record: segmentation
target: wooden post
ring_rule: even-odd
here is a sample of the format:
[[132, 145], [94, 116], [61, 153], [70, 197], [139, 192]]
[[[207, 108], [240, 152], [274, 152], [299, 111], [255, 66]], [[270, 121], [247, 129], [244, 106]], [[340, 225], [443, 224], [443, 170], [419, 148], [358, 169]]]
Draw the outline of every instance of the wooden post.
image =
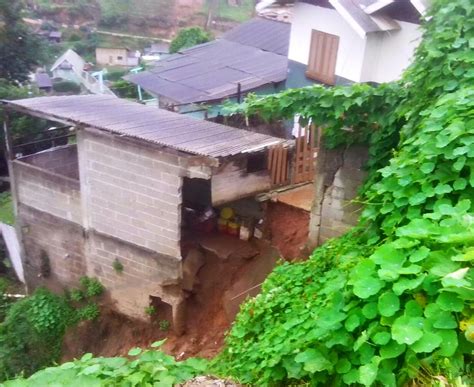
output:
[[12, 144], [12, 141], [9, 129], [9, 114], [6, 110], [3, 124], [3, 128], [5, 140], [5, 152], [7, 160], [7, 161], [12, 160], [15, 158], [14, 152]]

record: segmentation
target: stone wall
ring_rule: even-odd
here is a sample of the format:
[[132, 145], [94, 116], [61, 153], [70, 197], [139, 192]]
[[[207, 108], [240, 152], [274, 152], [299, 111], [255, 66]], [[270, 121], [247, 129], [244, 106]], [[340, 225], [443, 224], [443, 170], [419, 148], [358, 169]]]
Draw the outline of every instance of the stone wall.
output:
[[19, 158], [19, 160], [31, 165], [38, 167], [57, 174], [72, 178], [72, 179], [79, 180], [78, 158], [76, 145], [67, 145], [48, 149], [37, 153]]
[[85, 221], [86, 229], [90, 229], [172, 257], [180, 257], [181, 190], [182, 176], [186, 176], [185, 160], [178, 156], [143, 143], [138, 144], [130, 140], [120, 138], [116, 136], [99, 135], [88, 129], [78, 132], [78, 147], [83, 199], [86, 208]]
[[368, 149], [364, 146], [352, 146], [346, 149], [327, 150], [322, 147], [318, 155], [315, 177], [315, 198], [311, 214], [308, 246], [312, 248], [322, 243], [326, 240], [343, 234], [356, 224], [360, 214], [361, 207], [351, 202], [357, 195], [358, 190], [363, 183], [366, 176], [364, 166], [368, 158]]
[[[70, 286], [77, 284], [80, 277], [86, 275], [86, 266], [84, 258], [84, 240], [82, 227], [77, 224], [57, 217], [27, 206], [20, 204], [18, 210], [19, 227], [21, 231], [24, 253], [24, 266], [27, 282], [30, 287], [34, 287], [49, 281], [58, 284]], [[44, 277], [44, 270], [45, 260], [50, 268], [50, 277]]]
[[17, 194], [19, 203], [72, 222], [74, 223], [81, 224], [82, 217], [81, 212], [81, 205], [80, 184], [78, 180], [74, 179], [31, 165], [19, 160], [14, 160], [12, 165], [15, 176]]

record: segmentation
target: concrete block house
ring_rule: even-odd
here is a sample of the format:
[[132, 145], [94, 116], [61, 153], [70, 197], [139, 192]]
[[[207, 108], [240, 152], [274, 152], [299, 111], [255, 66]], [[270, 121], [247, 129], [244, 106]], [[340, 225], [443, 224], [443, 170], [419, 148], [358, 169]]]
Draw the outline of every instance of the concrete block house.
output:
[[[57, 286], [72, 286], [84, 275], [96, 277], [105, 285], [118, 310], [126, 315], [143, 319], [151, 296], [172, 307], [172, 320], [178, 330], [184, 312], [185, 298], [183, 276], [190, 247], [200, 236], [183, 210], [195, 211], [225, 205], [230, 202], [269, 191], [272, 186], [272, 173], [267, 169], [266, 158], [271, 147], [288, 147], [287, 141], [270, 136], [237, 129], [104, 95], [85, 95], [62, 97], [42, 97], [2, 102], [6, 109], [61, 123], [74, 130], [76, 143], [53, 147], [42, 152], [15, 157], [14, 146], [7, 135], [7, 149], [10, 156], [10, 172], [17, 222], [27, 283], [33, 287], [47, 280]], [[124, 268], [119, 274], [113, 267], [117, 260]], [[46, 261], [50, 268], [50, 274], [42, 272]]]

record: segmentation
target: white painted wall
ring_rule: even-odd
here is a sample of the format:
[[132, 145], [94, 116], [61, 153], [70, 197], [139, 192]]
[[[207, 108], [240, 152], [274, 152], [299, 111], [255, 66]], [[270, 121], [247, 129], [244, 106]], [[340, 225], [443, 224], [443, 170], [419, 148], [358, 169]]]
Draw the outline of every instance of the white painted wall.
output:
[[336, 75], [357, 82], [365, 82], [370, 81], [382, 83], [398, 79], [405, 68], [409, 65], [414, 51], [421, 39], [421, 33], [418, 25], [399, 21], [402, 30], [368, 34], [366, 38], [360, 37], [354, 29], [341, 17], [337, 11], [304, 3], [297, 2], [294, 7], [294, 15], [291, 30], [289, 53], [289, 59], [304, 64], [308, 63], [311, 38], [311, 33], [313, 29], [339, 36], [339, 47], [336, 65]]
[[388, 82], [399, 79], [403, 72], [411, 63], [415, 49], [421, 41], [421, 32], [419, 26], [420, 25], [399, 21], [401, 29], [397, 31], [391, 31], [380, 33], [371, 34], [368, 36], [365, 59], [361, 81]]
[[316, 6], [305, 3], [297, 2], [294, 7], [294, 14], [291, 29], [289, 52], [289, 59], [305, 64], [309, 63], [308, 62], [311, 39], [311, 34], [313, 29], [339, 36], [339, 47], [336, 65], [336, 74], [340, 76], [356, 82], [360, 82], [365, 52], [366, 40], [360, 37], [354, 30], [339, 14], [336, 10]]

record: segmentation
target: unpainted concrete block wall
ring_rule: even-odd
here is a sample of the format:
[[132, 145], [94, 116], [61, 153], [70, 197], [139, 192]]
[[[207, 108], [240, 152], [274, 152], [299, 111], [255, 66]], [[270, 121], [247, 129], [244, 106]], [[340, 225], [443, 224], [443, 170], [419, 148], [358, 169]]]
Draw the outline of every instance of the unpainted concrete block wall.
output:
[[31, 165], [48, 170], [48, 171], [74, 179], [79, 181], [79, 174], [77, 150], [77, 146], [75, 145], [68, 145], [51, 148], [41, 152], [34, 154], [22, 157], [19, 160]]
[[[117, 309], [121, 312], [133, 317], [143, 318], [145, 307], [149, 306], [149, 295], [158, 296], [171, 305], [179, 304], [182, 296], [180, 292], [166, 291], [165, 287], [172, 289], [171, 285], [178, 283], [181, 275], [181, 259], [163, 255], [118, 240], [95, 232], [90, 232], [87, 236], [87, 261], [88, 275], [96, 277], [105, 285], [111, 296], [115, 300]], [[119, 261], [123, 268], [121, 272], [114, 269], [114, 261]]]
[[17, 193], [19, 202], [33, 208], [69, 221], [78, 224], [82, 224], [81, 198], [79, 181], [74, 179], [51, 172], [42, 168], [39, 168], [21, 161], [15, 159], [13, 166], [16, 182]]
[[352, 146], [342, 151], [327, 151], [322, 161], [325, 165], [320, 165], [315, 177], [315, 185], [321, 187], [316, 192], [315, 204], [312, 211], [310, 226], [312, 235], [317, 233], [317, 240], [315, 244], [322, 244], [326, 239], [337, 237], [343, 234], [356, 224], [360, 215], [361, 206], [351, 202], [357, 195], [358, 190], [365, 180], [366, 174], [364, 167], [368, 158], [368, 149], [364, 146]]
[[182, 177], [186, 175], [185, 160], [180, 157], [143, 144], [137, 144], [132, 141], [114, 136], [99, 135], [87, 130], [81, 130], [78, 134], [78, 144], [82, 194], [86, 211], [84, 221], [86, 228], [173, 257], [180, 258], [181, 189]]
[[[20, 204], [18, 210], [19, 226], [22, 232], [22, 237], [24, 252], [24, 267], [28, 285], [34, 287], [44, 283], [44, 281], [52, 280], [57, 284], [72, 286], [76, 285], [80, 277], [86, 275], [86, 269], [84, 257], [84, 243], [83, 230], [81, 226], [33, 208]], [[48, 260], [51, 271], [51, 278], [44, 278], [41, 273], [42, 255]]]

